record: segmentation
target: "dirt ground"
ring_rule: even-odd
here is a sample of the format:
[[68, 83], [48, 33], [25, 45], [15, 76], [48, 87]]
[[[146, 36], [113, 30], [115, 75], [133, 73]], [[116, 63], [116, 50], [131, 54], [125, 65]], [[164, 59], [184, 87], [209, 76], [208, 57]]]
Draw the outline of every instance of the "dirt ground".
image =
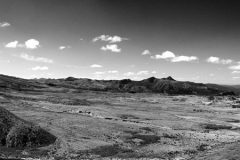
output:
[[70, 90], [68, 93], [46, 92], [15, 92], [0, 92], [0, 105], [26, 121], [33, 122], [57, 137], [56, 142], [47, 147], [37, 148], [21, 148], [19, 149], [0, 147], [0, 157], [34, 158], [63, 160], [68, 159], [83, 159], [130, 158], [134, 159], [141, 158], [156, 158], [166, 160], [209, 159], [239, 159], [240, 153], [238, 152], [240, 136], [240, 108], [232, 108], [233, 101], [227, 96], [211, 99], [205, 96], [187, 95], [186, 96], [180, 95], [171, 96], [162, 94], [138, 93], [134, 94], [126, 93], [118, 93], [94, 91], [83, 91], [76, 93]]

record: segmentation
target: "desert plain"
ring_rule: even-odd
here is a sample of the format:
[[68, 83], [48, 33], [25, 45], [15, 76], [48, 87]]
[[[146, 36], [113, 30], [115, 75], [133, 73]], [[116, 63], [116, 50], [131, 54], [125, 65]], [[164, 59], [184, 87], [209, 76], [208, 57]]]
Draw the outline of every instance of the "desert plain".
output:
[[[76, 159], [149, 159], [172, 160], [213, 160], [228, 159], [235, 160], [240, 159], [240, 155], [239, 151], [240, 145], [240, 110], [238, 107], [240, 103], [240, 95], [211, 95], [152, 93], [136, 93], [80, 89], [58, 86], [51, 84], [46, 88], [30, 89], [15, 89], [12, 81], [8, 87], [2, 87], [0, 91], [0, 104], [1, 108], [6, 109], [21, 119], [40, 127], [57, 138], [52, 144], [33, 147], [24, 146], [18, 147], [9, 147], [2, 145], [0, 147], [0, 154], [1, 158], [6, 159], [14, 158], [21, 159], [48, 159], [55, 160]], [[2, 83], [6, 84], [6, 79]]]

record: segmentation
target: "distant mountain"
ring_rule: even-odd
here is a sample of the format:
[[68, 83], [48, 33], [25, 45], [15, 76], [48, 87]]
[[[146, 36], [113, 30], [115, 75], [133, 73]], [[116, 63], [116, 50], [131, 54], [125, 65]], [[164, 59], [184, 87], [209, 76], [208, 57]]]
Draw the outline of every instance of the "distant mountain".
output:
[[189, 94], [206, 95], [210, 95], [219, 94], [219, 93], [232, 91], [238, 94], [240, 93], [240, 85], [231, 86], [227, 85], [209, 84], [197, 83], [186, 81], [177, 81], [170, 76], [166, 78], [159, 79], [159, 78], [152, 77], [138, 81], [134, 81], [129, 79], [117, 80], [96, 80], [84, 78], [77, 78], [71, 77], [60, 79], [34, 79], [28, 80], [20, 78], [13, 77], [2, 75], [0, 75], [0, 90], [4, 89], [25, 90], [35, 90], [58, 89], [60, 88], [65, 89], [71, 89], [77, 91], [81, 90], [104, 91], [120, 92], [139, 93], [143, 92], [144, 93], [156, 93], [179, 94]]
[[205, 84], [209, 87], [214, 88], [225, 91], [226, 92], [232, 91], [236, 93], [236, 94], [240, 94], [240, 85], [225, 85], [211, 84]]
[[50, 85], [53, 86], [53, 85], [70, 88], [90, 90], [101, 91], [123, 92], [136, 93], [142, 93], [140, 92], [148, 93], [152, 92], [157, 93], [180, 94], [192, 94], [209, 95], [216, 94], [222, 92], [218, 89], [213, 88], [206, 86], [207, 85], [201, 83], [187, 82], [183, 82], [174, 80], [173, 78], [169, 76], [170, 77], [160, 79], [153, 77], [139, 81], [134, 81], [129, 79], [117, 80], [99, 80], [83, 79], [79, 79], [71, 77], [64, 79], [49, 80], [45, 80], [45, 83]]
[[32, 80], [28, 80], [20, 78], [9, 76], [4, 75], [0, 75], [0, 89], [7, 89], [9, 88], [17, 90], [26, 89], [41, 88], [45, 87], [44, 85], [46, 84], [41, 84]]

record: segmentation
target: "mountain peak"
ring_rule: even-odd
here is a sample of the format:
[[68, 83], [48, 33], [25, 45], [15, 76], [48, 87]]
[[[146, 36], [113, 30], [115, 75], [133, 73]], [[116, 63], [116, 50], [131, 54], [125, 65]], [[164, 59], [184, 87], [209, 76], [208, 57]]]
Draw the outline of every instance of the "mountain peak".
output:
[[164, 80], [168, 80], [177, 81], [174, 79], [170, 76], [166, 77], [168, 78], [161, 78]]

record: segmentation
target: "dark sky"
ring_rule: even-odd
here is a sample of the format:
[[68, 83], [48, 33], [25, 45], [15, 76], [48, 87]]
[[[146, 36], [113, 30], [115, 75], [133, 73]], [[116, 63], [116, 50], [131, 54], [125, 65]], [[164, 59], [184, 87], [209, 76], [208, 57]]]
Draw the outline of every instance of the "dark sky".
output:
[[[0, 71], [4, 74], [14, 75], [27, 78], [32, 77], [50, 77], [54, 78], [71, 76], [95, 78], [102, 79], [118, 79], [127, 78], [142, 79], [151, 76], [162, 77], [170, 75], [181, 80], [188, 80], [202, 82], [227, 83], [240, 83], [239, 75], [240, 65], [239, 45], [240, 39], [240, 22], [239, 17], [240, 8], [236, 0], [0, 0], [0, 23], [8, 22], [10, 26], [0, 28], [1, 53], [0, 57], [2, 68], [11, 68], [11, 70], [1, 69]], [[39, 42], [40, 46], [35, 49], [26, 49], [26, 46], [17, 45], [14, 47], [6, 47], [7, 43], [18, 41], [18, 44], [24, 44], [28, 39], [33, 39]], [[111, 37], [117, 36], [124, 39], [119, 42], [112, 42], [105, 40], [91, 41], [96, 37], [107, 35]], [[41, 62], [32, 60], [38, 57], [51, 59], [55, 62], [48, 64]], [[24, 53], [33, 59], [28, 58], [28, 62], [20, 56]], [[15, 62], [21, 64], [21, 69], [12, 67]], [[116, 51], [112, 50], [113, 44], [122, 50]], [[36, 67], [41, 68], [46, 67], [49, 69], [43, 70], [39, 69], [31, 70]], [[141, 55], [146, 50], [152, 54]], [[103, 67], [91, 67], [94, 63]], [[168, 53], [173, 53], [174, 57], [169, 57]], [[104, 50], [108, 44], [111, 49]], [[64, 46], [64, 49], [59, 49], [60, 46]], [[110, 71], [115, 71], [114, 76]], [[166, 53], [164, 57], [162, 53]]]

